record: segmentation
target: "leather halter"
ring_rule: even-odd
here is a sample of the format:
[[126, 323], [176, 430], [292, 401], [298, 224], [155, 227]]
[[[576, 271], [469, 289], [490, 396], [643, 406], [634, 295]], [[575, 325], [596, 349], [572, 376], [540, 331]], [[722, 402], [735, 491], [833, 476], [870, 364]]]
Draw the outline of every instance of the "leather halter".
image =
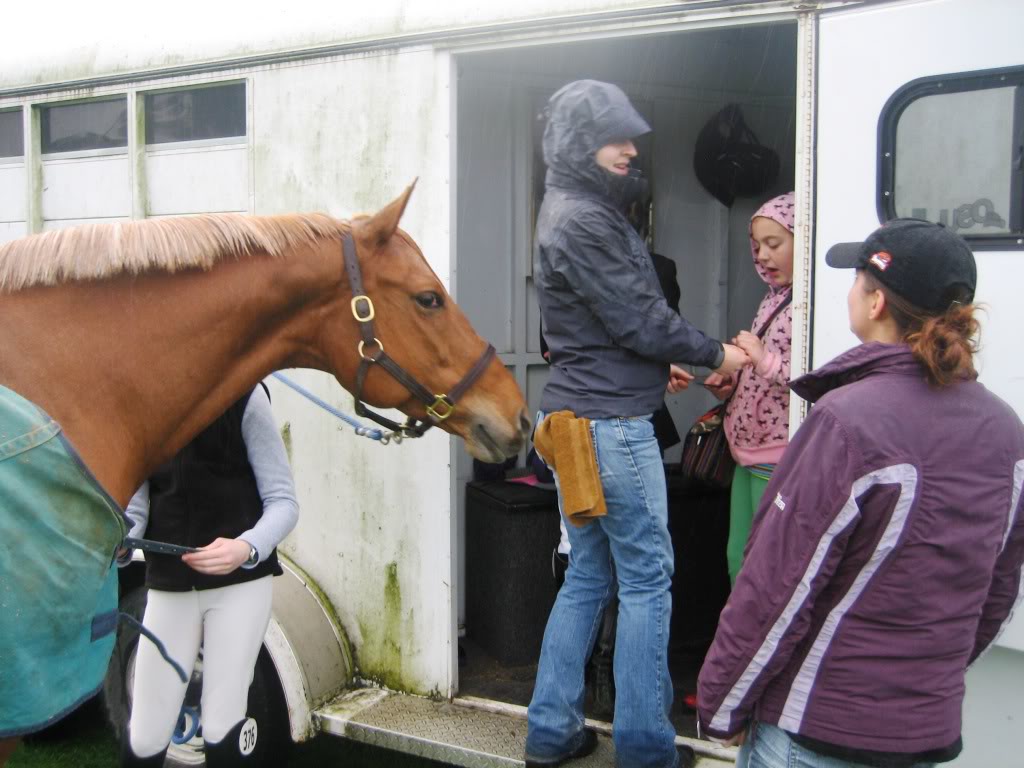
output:
[[[347, 232], [343, 238], [343, 258], [352, 293], [351, 306], [352, 314], [359, 323], [362, 339], [357, 347], [361, 360], [357, 374], [354, 398], [354, 408], [356, 413], [394, 431], [404, 437], [420, 437], [431, 427], [444, 421], [454, 412], [457, 402], [482, 374], [496, 354], [495, 348], [490, 344], [466, 375], [446, 394], [433, 394], [397, 364], [384, 350], [383, 344], [375, 335], [374, 324], [375, 310], [371, 299], [365, 294], [355, 244], [351, 234]], [[429, 421], [420, 421], [409, 416], [403, 425], [369, 409], [363, 402], [362, 392], [368, 370], [372, 364], [378, 364], [426, 406]]]

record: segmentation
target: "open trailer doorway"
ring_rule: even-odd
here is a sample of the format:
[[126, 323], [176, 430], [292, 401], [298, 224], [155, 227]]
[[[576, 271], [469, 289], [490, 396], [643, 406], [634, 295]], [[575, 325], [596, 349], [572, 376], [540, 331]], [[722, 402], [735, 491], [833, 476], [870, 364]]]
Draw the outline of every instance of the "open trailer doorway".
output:
[[[765, 290], [752, 265], [747, 229], [751, 215], [766, 199], [793, 189], [795, 169], [797, 30], [796, 21], [740, 24], [465, 53], [457, 55], [456, 296], [474, 324], [496, 344], [535, 412], [548, 372], [541, 350], [541, 327], [532, 278], [533, 226], [543, 196], [542, 111], [549, 96], [568, 81], [589, 77], [620, 85], [654, 129], [638, 143], [638, 164], [650, 182], [648, 248], [675, 261], [683, 316], [715, 337], [728, 338], [747, 327]], [[557, 591], [550, 560], [559, 535], [555, 492], [507, 482], [473, 483], [474, 469], [468, 456], [458, 454], [455, 464], [458, 504], [460, 659], [458, 693], [524, 706], [531, 695], [544, 624]], [[664, 453], [670, 489], [669, 523], [676, 556], [670, 650], [675, 696], [672, 718], [681, 735], [695, 735], [693, 712], [686, 704], [729, 590], [724, 548], [728, 535], [728, 492], [686, 487], [673, 472], [679, 457], [679, 446]], [[760, 143], [778, 154], [780, 172], [763, 192], [725, 204], [696, 179], [693, 157], [700, 132], [725, 105], [737, 105]], [[669, 409], [680, 434], [715, 401], [701, 386], [668, 398]], [[611, 721], [606, 697], [588, 695], [587, 715]]]

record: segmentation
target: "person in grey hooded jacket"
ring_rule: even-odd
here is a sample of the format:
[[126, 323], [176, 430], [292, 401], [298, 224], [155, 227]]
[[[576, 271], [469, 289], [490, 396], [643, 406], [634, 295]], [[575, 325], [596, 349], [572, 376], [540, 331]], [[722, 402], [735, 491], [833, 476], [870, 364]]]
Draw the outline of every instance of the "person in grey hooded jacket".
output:
[[584, 79], [565, 86], [552, 96], [543, 145], [547, 171], [545, 196], [537, 221], [534, 272], [545, 337], [550, 349], [551, 373], [542, 396], [538, 424], [549, 412], [566, 411], [588, 420], [608, 514], [582, 526], [567, 524], [571, 549], [569, 568], [546, 627], [533, 697], [528, 712], [526, 766], [553, 766], [586, 754], [596, 745], [596, 736], [583, 728], [584, 667], [616, 579], [620, 603], [614, 662], [616, 696], [613, 728], [617, 765], [623, 768], [673, 768], [693, 762], [692, 750], [674, 748], [675, 731], [668, 718], [673, 692], [667, 662], [673, 555], [667, 524], [667, 494], [664, 470], [651, 419], [666, 392], [684, 388], [691, 376], [671, 363], [696, 364], [729, 373], [749, 361], [742, 350], [710, 338], [668, 307], [644, 243], [624, 215], [624, 208], [644, 188], [629, 162], [637, 154], [632, 139], [651, 130], [618, 86]]

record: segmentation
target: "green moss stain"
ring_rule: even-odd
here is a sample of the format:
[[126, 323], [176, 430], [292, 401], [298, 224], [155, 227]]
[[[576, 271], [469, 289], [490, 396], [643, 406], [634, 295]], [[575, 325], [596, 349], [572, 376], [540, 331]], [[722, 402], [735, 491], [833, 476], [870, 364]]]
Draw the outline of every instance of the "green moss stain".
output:
[[400, 584], [398, 578], [398, 566], [396, 562], [390, 562], [385, 569], [385, 579], [384, 598], [385, 614], [389, 624], [393, 624], [396, 630], [400, 622], [402, 601]]
[[403, 665], [404, 651], [412, 645], [411, 630], [412, 626], [411, 615], [407, 616], [404, 609], [397, 562], [390, 562], [385, 565], [382, 601], [378, 611], [374, 611], [372, 617], [365, 617], [359, 622], [363, 641], [360, 654], [360, 677], [389, 689], [420, 694], [427, 694], [420, 682], [407, 678]]
[[401, 687], [402, 659], [401, 629], [402, 623], [402, 597], [398, 574], [398, 562], [390, 562], [385, 567], [384, 597], [382, 619], [381, 657], [380, 663], [389, 687]]

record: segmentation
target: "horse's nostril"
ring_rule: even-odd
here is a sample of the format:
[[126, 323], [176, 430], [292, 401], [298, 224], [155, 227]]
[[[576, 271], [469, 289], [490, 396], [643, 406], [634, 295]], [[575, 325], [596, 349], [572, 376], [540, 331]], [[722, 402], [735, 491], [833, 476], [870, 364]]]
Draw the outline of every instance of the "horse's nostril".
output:
[[520, 413], [520, 431], [524, 436], [530, 433], [532, 427], [532, 423], [525, 408]]

